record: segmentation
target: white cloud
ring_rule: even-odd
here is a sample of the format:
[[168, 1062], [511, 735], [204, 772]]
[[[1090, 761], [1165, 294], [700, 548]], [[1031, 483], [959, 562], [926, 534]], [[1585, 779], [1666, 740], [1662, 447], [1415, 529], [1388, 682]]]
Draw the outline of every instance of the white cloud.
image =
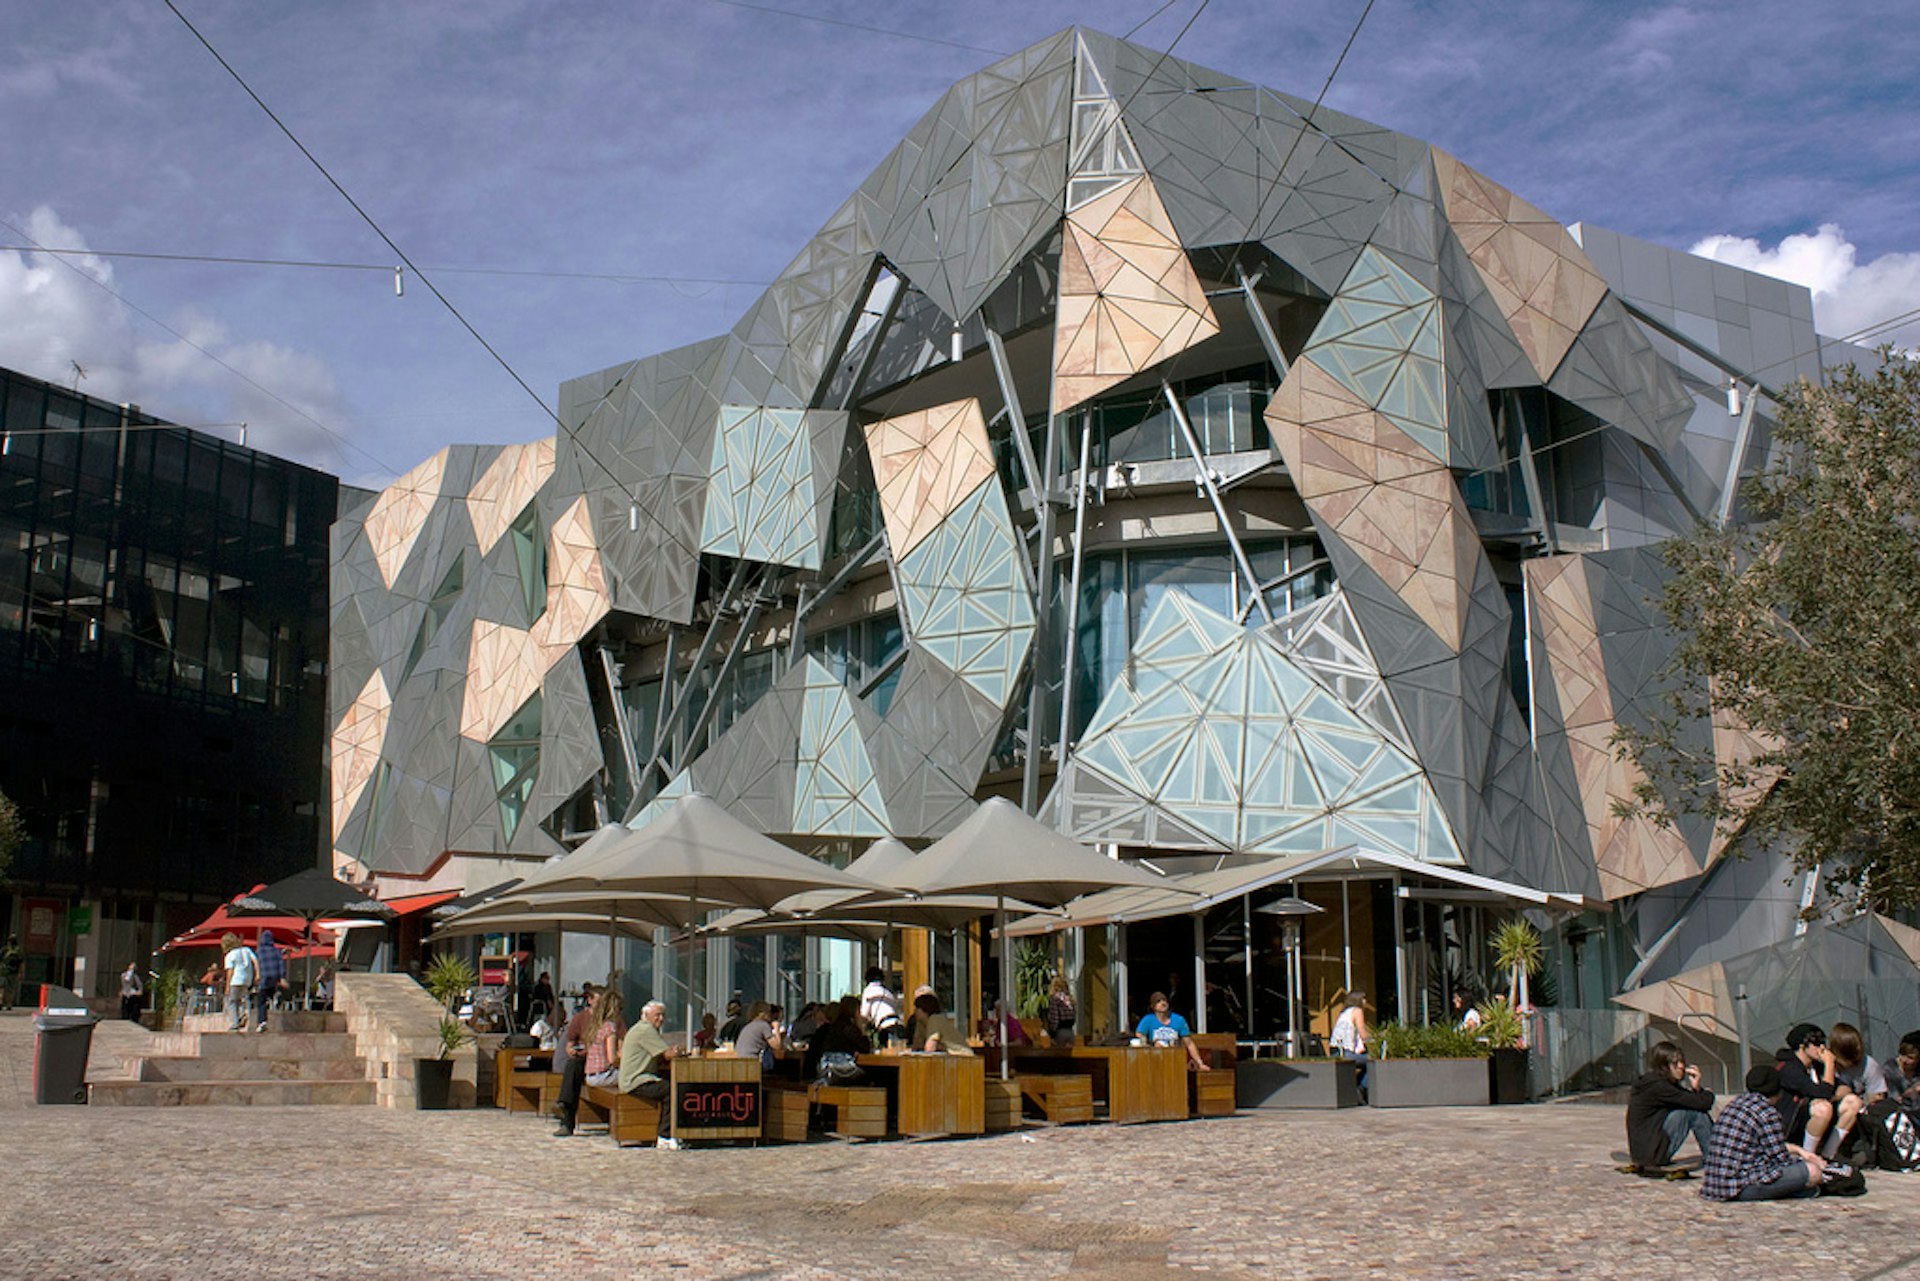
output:
[[[1920, 307], [1920, 253], [1890, 253], [1860, 265], [1856, 250], [1839, 225], [1827, 223], [1813, 233], [1790, 234], [1769, 250], [1756, 239], [1721, 234], [1698, 241], [1690, 252], [1808, 287], [1813, 294], [1817, 329], [1832, 337], [1848, 337], [1863, 329]], [[1871, 347], [1890, 341], [1909, 348], [1920, 344], [1920, 317], [1914, 317], [1895, 328], [1860, 340]]]
[[[248, 444], [338, 472], [352, 465], [339, 444], [302, 413], [344, 435], [352, 417], [329, 367], [316, 356], [260, 339], [234, 341], [222, 321], [193, 310], [163, 317], [178, 337], [152, 324], [99, 285], [115, 286], [112, 264], [96, 256], [0, 252], [0, 364], [63, 385], [112, 401], [134, 402], [166, 418], [193, 423], [248, 423]], [[58, 248], [87, 248], [83, 236], [43, 205], [22, 221], [32, 242]], [[219, 366], [208, 352], [258, 386]]]

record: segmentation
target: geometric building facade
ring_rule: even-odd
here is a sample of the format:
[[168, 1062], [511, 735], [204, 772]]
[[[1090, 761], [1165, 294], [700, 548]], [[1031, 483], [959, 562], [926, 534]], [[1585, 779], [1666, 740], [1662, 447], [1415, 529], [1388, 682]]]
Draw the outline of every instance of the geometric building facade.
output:
[[[753, 826], [803, 848], [942, 836], [988, 794], [1009, 794], [1073, 837], [1139, 855], [1227, 863], [1357, 845], [1586, 903], [1554, 936], [1587, 1004], [1790, 936], [1802, 892], [1779, 867], [1728, 859], [1729, 833], [1628, 823], [1611, 812], [1637, 779], [1610, 751], [1612, 729], [1653, 712], [1670, 643], [1655, 617], [1660, 541], [1700, 520], [1739, 519], [1736, 486], [1766, 462], [1776, 390], [1822, 369], [1806, 290], [1590, 227], [1565, 227], [1467, 162], [1411, 137], [1088, 30], [1070, 29], [991, 66], [945, 93], [728, 333], [566, 382], [555, 439], [517, 447], [452, 446], [335, 527], [331, 691], [334, 861], [348, 873], [475, 883], [684, 790], [703, 791]], [[1726, 726], [1704, 746], [1727, 757], [1754, 747]]]

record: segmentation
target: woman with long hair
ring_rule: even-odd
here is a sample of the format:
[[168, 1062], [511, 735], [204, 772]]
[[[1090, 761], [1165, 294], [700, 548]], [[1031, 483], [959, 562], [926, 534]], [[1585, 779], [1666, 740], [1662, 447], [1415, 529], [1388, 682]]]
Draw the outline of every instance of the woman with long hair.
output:
[[589, 1017], [586, 1035], [587, 1053], [585, 1066], [587, 1083], [599, 1086], [617, 1085], [622, 1043], [627, 1031], [623, 1018], [623, 999], [618, 989], [608, 985], [596, 999]]

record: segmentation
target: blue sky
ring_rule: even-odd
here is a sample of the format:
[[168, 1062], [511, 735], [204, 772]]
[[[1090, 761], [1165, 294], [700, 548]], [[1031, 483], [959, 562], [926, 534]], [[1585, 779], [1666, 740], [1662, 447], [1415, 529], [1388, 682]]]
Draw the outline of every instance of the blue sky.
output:
[[[1160, 0], [1084, 4], [779, 1], [773, 7], [923, 36], [908, 40], [711, 0], [405, 2], [175, 1], [549, 405], [562, 379], [723, 331], [758, 291], [776, 273], [951, 81], [1074, 22], [1120, 34], [1158, 10]], [[1839, 335], [1920, 304], [1919, 34], [1909, 4], [1867, 0], [1841, 8], [1781, 2], [1637, 4], [1579, 0], [1377, 0], [1327, 102], [1447, 148], [1565, 221], [1585, 220], [1685, 249], [1711, 239], [1714, 253], [1810, 284], [1822, 330]], [[250, 442], [369, 484], [452, 442], [515, 441], [551, 434], [551, 422], [416, 281], [397, 299], [388, 273], [79, 259], [118, 299], [50, 260], [0, 250], [0, 363], [70, 384], [77, 360], [83, 389], [187, 423], [250, 422]], [[11, 1], [0, 72], [0, 244], [381, 263], [393, 257], [158, 0]], [[1179, 57], [1310, 98], [1317, 93], [1365, 0], [1212, 0], [1176, 48]], [[1178, 0], [1135, 38], [1165, 48], [1198, 5]], [[434, 267], [629, 277], [616, 280], [434, 272]], [[130, 303], [253, 380], [247, 383], [130, 307]]]

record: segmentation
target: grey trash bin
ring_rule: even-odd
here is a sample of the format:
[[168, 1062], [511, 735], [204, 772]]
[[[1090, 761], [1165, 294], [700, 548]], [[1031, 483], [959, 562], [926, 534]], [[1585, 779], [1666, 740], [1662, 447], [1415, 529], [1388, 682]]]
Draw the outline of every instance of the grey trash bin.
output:
[[79, 996], [64, 988], [46, 984], [39, 1013], [33, 1021], [37, 1033], [34, 1078], [34, 1097], [37, 1104], [86, 1104], [88, 1099], [85, 1077], [95, 1019]]

